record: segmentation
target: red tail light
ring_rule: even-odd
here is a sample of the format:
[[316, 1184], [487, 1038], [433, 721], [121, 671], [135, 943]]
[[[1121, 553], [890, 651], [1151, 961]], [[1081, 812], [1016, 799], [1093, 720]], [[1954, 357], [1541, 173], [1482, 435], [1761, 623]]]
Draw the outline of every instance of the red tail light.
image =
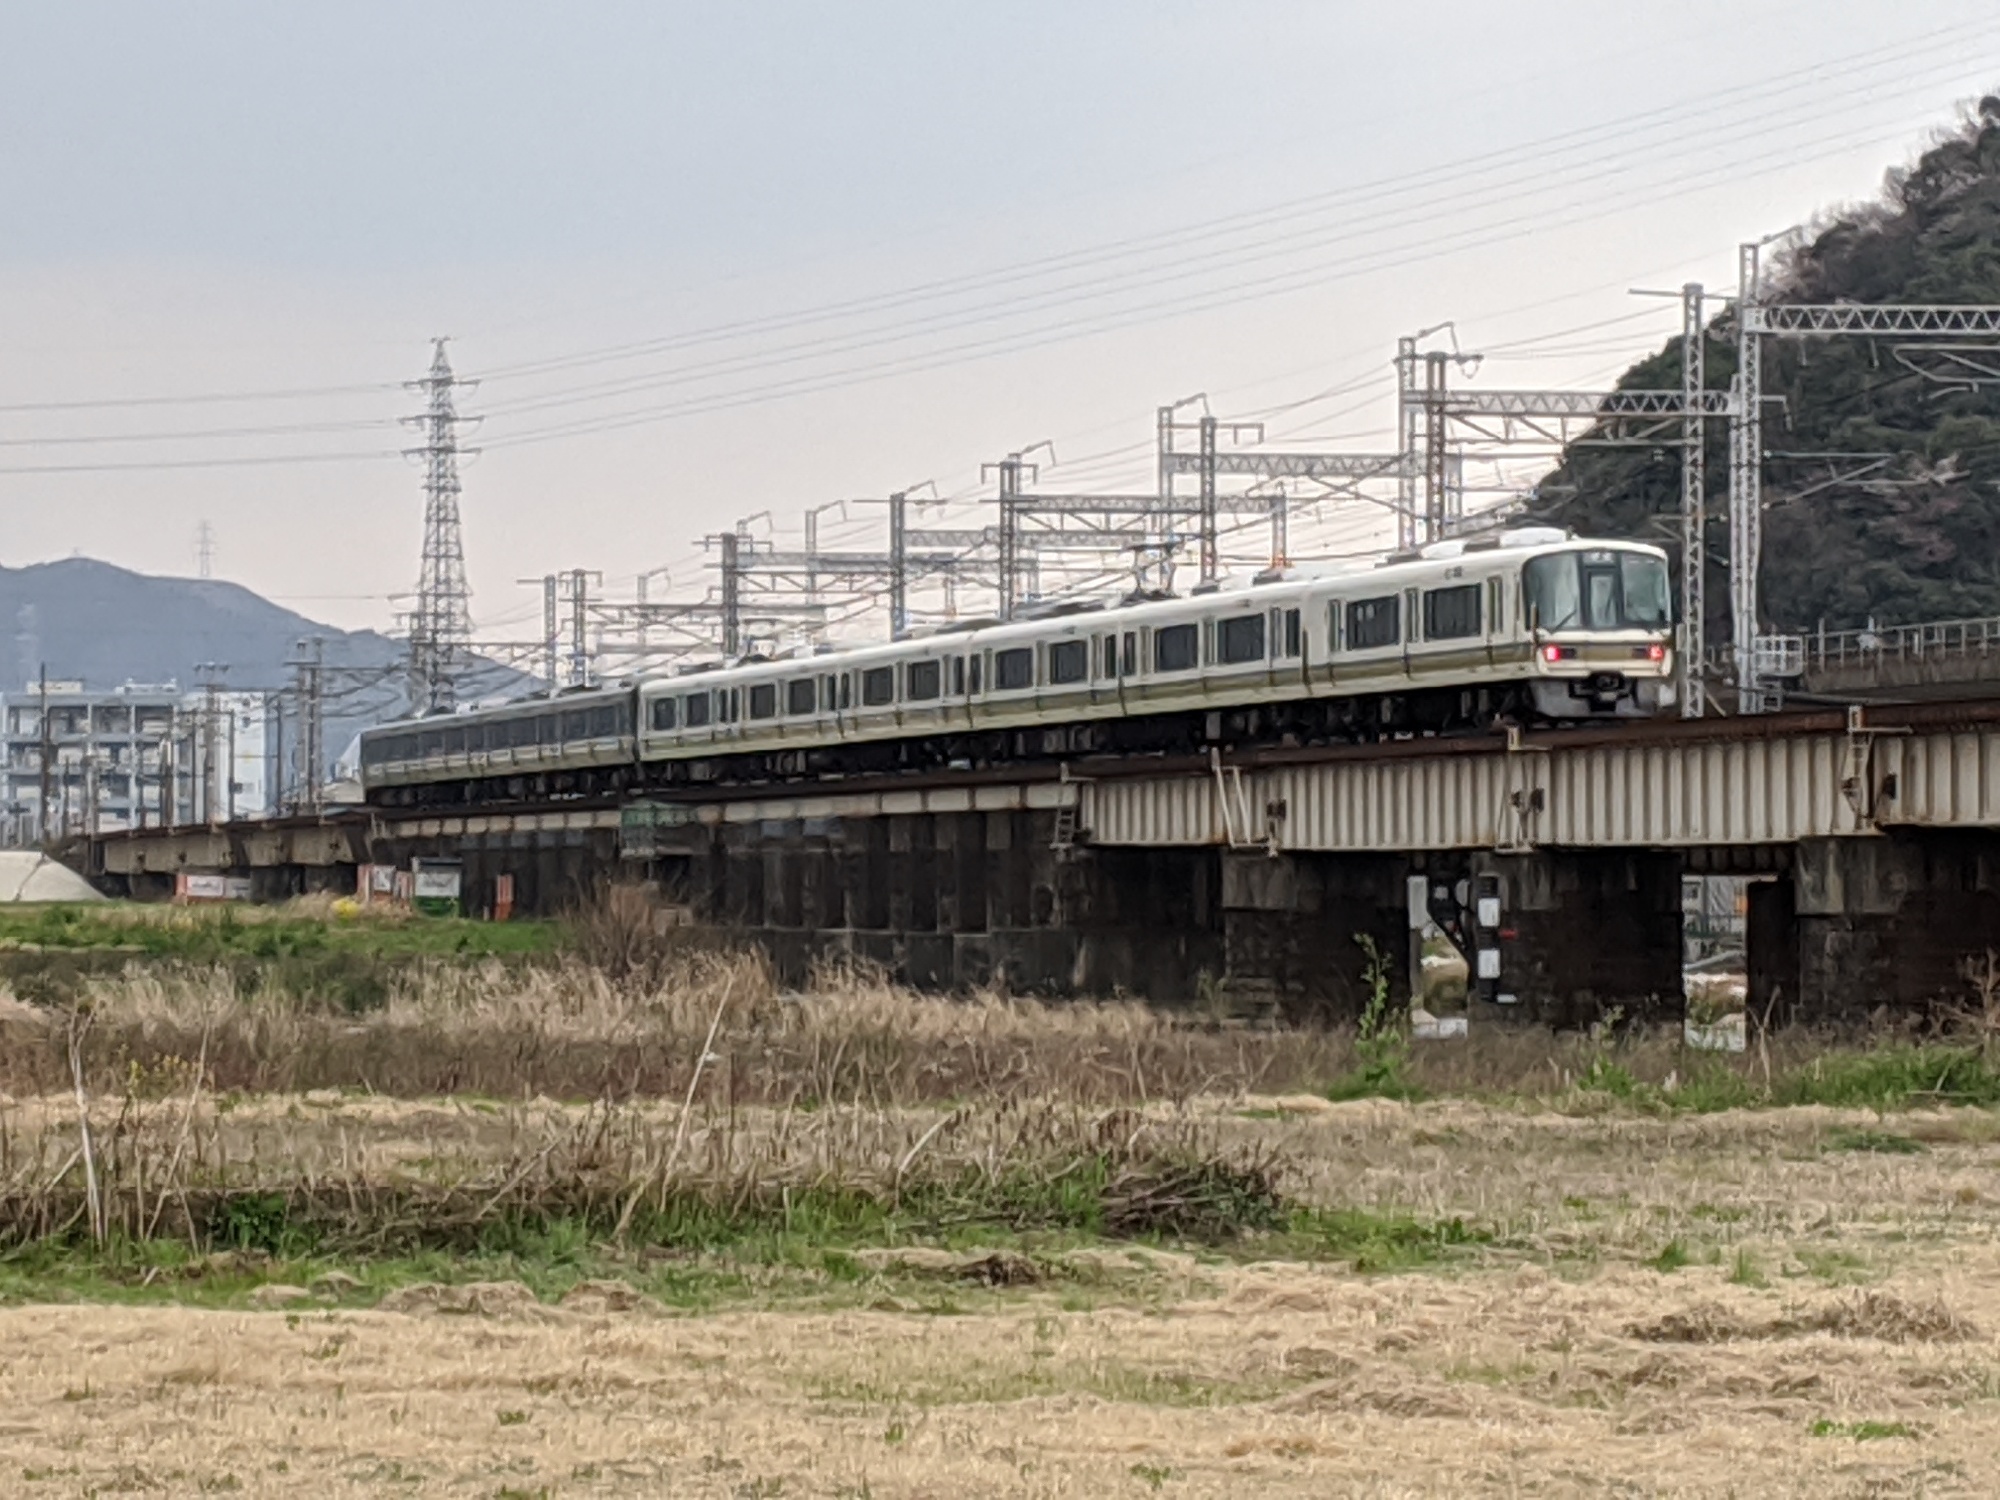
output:
[[1559, 662], [1562, 658], [1562, 647], [1549, 643], [1542, 648], [1542, 656], [1545, 662], [1554, 663]]
[[1666, 649], [1663, 644], [1655, 643], [1648, 647], [1647, 652], [1648, 659], [1655, 662], [1664, 661], [1666, 654]]

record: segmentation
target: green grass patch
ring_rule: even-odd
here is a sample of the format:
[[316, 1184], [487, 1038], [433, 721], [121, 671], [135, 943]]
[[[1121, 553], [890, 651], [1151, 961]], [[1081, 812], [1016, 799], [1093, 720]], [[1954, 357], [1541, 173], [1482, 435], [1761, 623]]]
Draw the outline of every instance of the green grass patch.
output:
[[1349, 1261], [1357, 1271], [1401, 1271], [1436, 1265], [1462, 1256], [1467, 1252], [1492, 1243], [1491, 1233], [1458, 1219], [1430, 1220], [1397, 1213], [1379, 1213], [1363, 1209], [1303, 1209], [1293, 1215], [1288, 1237], [1311, 1257]]
[[115, 974], [132, 965], [179, 965], [226, 970], [242, 995], [284, 993], [349, 1011], [367, 1011], [386, 1000], [391, 982], [412, 963], [517, 962], [555, 953], [564, 937], [559, 923], [533, 921], [494, 923], [455, 918], [325, 917], [281, 908], [195, 908], [115, 903], [90, 905], [0, 908], [0, 977], [23, 999], [52, 1005], [73, 1001], [91, 979]]
[[1919, 1436], [1918, 1430], [1900, 1421], [1840, 1421], [1822, 1418], [1814, 1421], [1807, 1430], [1811, 1436], [1846, 1438], [1856, 1442], [1900, 1438], [1914, 1438]]
[[1824, 1145], [1826, 1152], [1853, 1152], [1890, 1155], [1912, 1155], [1924, 1153], [1927, 1149], [1923, 1143], [1900, 1133], [1861, 1128], [1838, 1127], [1828, 1133]]
[[1647, 1264], [1654, 1269], [1664, 1273], [1671, 1273], [1682, 1269], [1691, 1263], [1691, 1257], [1686, 1243], [1677, 1237], [1668, 1242]]
[[1940, 1103], [1984, 1105], [2000, 1104], [2000, 1074], [1977, 1048], [1933, 1044], [1887, 1046], [1863, 1052], [1826, 1054], [1776, 1082], [1769, 1101], [1775, 1104], [1814, 1104], [1882, 1110]]
[[447, 917], [327, 917], [275, 907], [177, 907], [132, 903], [0, 907], [0, 949], [80, 952], [94, 950], [193, 963], [213, 963], [236, 957], [272, 960], [329, 952], [364, 954], [387, 958], [501, 957], [554, 951], [562, 936], [560, 923], [528, 920], [499, 923]]

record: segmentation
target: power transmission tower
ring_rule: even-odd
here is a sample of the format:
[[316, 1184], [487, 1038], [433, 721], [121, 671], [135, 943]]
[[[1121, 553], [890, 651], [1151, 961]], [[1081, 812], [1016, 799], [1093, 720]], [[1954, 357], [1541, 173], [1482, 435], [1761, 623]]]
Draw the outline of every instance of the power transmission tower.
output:
[[415, 607], [410, 619], [409, 664], [411, 706], [416, 713], [449, 711], [455, 704], [457, 680], [467, 663], [471, 626], [460, 517], [457, 428], [470, 420], [456, 414], [453, 392], [477, 384], [454, 376], [442, 337], [434, 341], [434, 357], [427, 377], [406, 384], [426, 397], [426, 411], [403, 420], [423, 431], [424, 444], [407, 452], [424, 460], [426, 505], [421, 567]]
[[204, 517], [198, 522], [196, 542], [198, 577], [207, 580], [213, 576], [214, 546], [214, 531], [210, 522]]

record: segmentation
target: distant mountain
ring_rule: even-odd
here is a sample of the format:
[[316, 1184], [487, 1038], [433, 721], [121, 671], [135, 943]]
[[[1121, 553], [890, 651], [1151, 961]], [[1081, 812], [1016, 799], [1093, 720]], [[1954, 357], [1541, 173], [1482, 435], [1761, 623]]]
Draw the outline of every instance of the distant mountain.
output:
[[[290, 688], [301, 643], [319, 638], [328, 672], [325, 679], [328, 754], [336, 755], [356, 729], [402, 715], [406, 708], [405, 644], [374, 631], [347, 632], [308, 619], [232, 582], [147, 575], [85, 557], [15, 568], [0, 567], [0, 626], [13, 636], [11, 653], [0, 647], [0, 693], [18, 694], [46, 670], [50, 680], [80, 680], [90, 689], [111, 689], [128, 682], [194, 687], [212, 679], [233, 690]], [[485, 662], [472, 687], [478, 695], [525, 687], [530, 679], [499, 665]]]
[[0, 689], [17, 692], [45, 667], [51, 679], [81, 679], [89, 689], [108, 689], [126, 682], [197, 684], [217, 665], [222, 683], [231, 689], [271, 689], [289, 685], [293, 674], [287, 665], [303, 639], [323, 637], [327, 660], [344, 666], [386, 668], [401, 657], [402, 645], [377, 632], [343, 632], [276, 605], [240, 585], [218, 580], [148, 576], [93, 559], [79, 557], [18, 568], [0, 567], [0, 623], [13, 637], [11, 652], [0, 652]]

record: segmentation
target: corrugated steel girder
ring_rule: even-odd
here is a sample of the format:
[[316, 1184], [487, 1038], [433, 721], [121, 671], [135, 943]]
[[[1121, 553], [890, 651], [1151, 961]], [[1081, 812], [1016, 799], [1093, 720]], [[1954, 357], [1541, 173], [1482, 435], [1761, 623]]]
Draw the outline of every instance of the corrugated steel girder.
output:
[[1080, 822], [1097, 844], [1159, 846], [1266, 842], [1283, 849], [1345, 851], [1529, 847], [1690, 847], [1793, 843], [1804, 838], [1865, 836], [1893, 826], [2000, 827], [2000, 732], [1985, 728], [1955, 732], [1825, 732], [1772, 737], [1495, 748], [1376, 760], [1352, 759], [1157, 778], [1125, 777], [1085, 783]]

